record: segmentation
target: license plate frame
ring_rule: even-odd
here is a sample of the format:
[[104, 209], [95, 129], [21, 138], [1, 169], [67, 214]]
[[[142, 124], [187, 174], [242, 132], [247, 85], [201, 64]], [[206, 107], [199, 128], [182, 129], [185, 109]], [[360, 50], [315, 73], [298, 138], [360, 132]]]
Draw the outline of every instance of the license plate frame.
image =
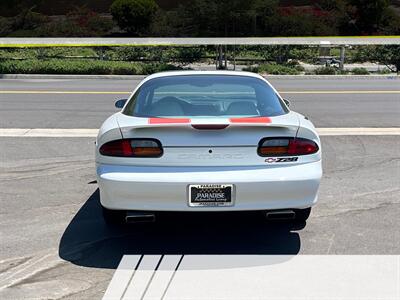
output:
[[[188, 205], [191, 207], [226, 207], [233, 206], [235, 197], [235, 186], [232, 184], [189, 184], [188, 187]], [[198, 194], [201, 193], [201, 195]]]

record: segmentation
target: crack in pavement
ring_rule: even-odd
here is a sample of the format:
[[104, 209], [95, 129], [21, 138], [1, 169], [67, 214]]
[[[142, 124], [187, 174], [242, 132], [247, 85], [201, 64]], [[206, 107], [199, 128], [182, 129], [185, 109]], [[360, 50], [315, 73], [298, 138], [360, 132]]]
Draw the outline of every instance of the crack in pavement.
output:
[[10, 171], [2, 170], [2, 174], [0, 176], [0, 182], [4, 182], [8, 181], [26, 179], [45, 176], [55, 175], [68, 172], [72, 172], [89, 168], [94, 168], [94, 161], [79, 161], [77, 162], [61, 162], [52, 164], [47, 167], [38, 168], [34, 166], [33, 169], [17, 170]]

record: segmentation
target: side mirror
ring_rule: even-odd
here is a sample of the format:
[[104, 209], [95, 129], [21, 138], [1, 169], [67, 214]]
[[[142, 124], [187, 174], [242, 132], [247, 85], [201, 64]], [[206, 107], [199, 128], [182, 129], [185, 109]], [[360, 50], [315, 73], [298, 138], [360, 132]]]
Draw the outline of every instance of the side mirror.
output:
[[290, 106], [290, 101], [286, 99], [283, 99], [283, 100], [288, 107]]
[[115, 107], [121, 109], [123, 108], [128, 99], [119, 99], [121, 100], [117, 100], [115, 103]]

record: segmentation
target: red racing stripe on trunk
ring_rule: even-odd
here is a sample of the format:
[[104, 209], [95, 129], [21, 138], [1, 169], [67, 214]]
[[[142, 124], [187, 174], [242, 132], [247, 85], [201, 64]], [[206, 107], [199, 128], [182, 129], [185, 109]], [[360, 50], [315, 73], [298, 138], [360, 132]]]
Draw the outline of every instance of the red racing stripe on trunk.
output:
[[230, 122], [233, 123], [271, 123], [271, 119], [268, 117], [245, 117], [243, 118], [230, 118]]
[[170, 124], [177, 123], [182, 124], [182, 123], [186, 124], [191, 122], [192, 121], [188, 118], [149, 118], [148, 120], [149, 124]]

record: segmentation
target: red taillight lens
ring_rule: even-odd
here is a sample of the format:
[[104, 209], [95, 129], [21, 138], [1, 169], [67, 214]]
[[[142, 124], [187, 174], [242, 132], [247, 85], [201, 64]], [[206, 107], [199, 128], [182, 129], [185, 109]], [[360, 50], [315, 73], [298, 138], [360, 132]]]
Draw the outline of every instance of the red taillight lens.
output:
[[163, 154], [163, 150], [161, 144], [158, 140], [152, 139], [122, 139], [111, 141], [106, 143], [101, 146], [99, 151], [101, 155], [109, 156], [126, 157], [159, 157]]
[[312, 154], [318, 152], [319, 148], [317, 144], [314, 141], [306, 139], [300, 138], [296, 138], [289, 143], [288, 155], [303, 155]]
[[116, 156], [125, 157], [132, 156], [133, 154], [132, 148], [130, 144], [130, 140], [116, 140], [114, 141], [108, 142], [104, 144], [100, 147], [100, 154], [107, 156]]
[[280, 138], [266, 138], [260, 141], [258, 149], [258, 154], [261, 156], [278, 156], [299, 155], [303, 155], [312, 154], [318, 152], [319, 148], [317, 144], [314, 141], [302, 138], [287, 138], [284, 137]]

